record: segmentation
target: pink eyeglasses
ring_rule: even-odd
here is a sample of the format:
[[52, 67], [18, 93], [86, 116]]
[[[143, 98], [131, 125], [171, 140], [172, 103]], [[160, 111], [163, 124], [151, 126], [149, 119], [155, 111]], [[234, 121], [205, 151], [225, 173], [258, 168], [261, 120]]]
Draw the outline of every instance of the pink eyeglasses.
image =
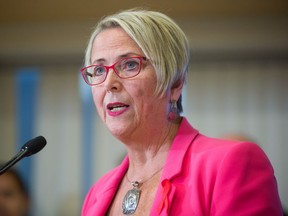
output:
[[116, 75], [120, 78], [124, 79], [131, 78], [136, 76], [140, 73], [142, 65], [142, 61], [148, 59], [145, 57], [140, 56], [136, 56], [134, 57], [130, 57], [121, 59], [112, 65], [111, 66], [97, 65], [92, 65], [82, 68], [81, 71], [83, 77], [86, 83], [91, 86], [95, 85], [99, 85], [105, 81], [110, 68], [112, 68]]

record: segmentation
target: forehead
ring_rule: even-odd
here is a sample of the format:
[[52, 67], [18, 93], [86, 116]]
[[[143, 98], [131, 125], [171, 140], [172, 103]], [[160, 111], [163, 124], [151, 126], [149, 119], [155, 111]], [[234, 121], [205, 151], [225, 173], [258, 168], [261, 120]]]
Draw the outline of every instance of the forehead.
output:
[[96, 36], [93, 42], [91, 54], [91, 60], [93, 61], [99, 58], [102, 58], [108, 55], [111, 56], [117, 56], [124, 55], [128, 53], [143, 55], [143, 52], [136, 42], [120, 27], [112, 27], [114, 28], [109, 28], [102, 31]]
[[14, 176], [14, 175], [8, 172], [0, 176], [0, 189], [7, 188], [5, 187], [10, 188], [18, 188], [16, 189], [20, 188], [20, 187], [17, 180]]

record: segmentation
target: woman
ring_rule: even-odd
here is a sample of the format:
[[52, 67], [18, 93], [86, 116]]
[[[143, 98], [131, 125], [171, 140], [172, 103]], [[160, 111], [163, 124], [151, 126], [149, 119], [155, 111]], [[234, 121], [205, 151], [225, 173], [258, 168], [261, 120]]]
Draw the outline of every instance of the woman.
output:
[[276, 183], [271, 165], [264, 153], [257, 145], [247, 142], [226, 141], [210, 138], [201, 134], [190, 125], [185, 118], [178, 115], [182, 112], [181, 93], [187, 71], [189, 60], [189, 48], [188, 41], [185, 35], [175, 22], [165, 15], [159, 12], [136, 10], [128, 10], [105, 18], [99, 22], [92, 35], [86, 51], [85, 66], [81, 71], [86, 82], [92, 86], [93, 99], [99, 115], [112, 134], [124, 144], [127, 150], [127, 157], [123, 160], [122, 164], [105, 175], [93, 186], [86, 197], [82, 211], [82, 215], [170, 215], [281, 215], [281, 207]]
[[1, 175], [0, 176], [0, 216], [23, 216], [28, 215], [29, 210], [30, 206], [30, 200], [28, 192], [20, 175], [15, 169], [11, 168]]

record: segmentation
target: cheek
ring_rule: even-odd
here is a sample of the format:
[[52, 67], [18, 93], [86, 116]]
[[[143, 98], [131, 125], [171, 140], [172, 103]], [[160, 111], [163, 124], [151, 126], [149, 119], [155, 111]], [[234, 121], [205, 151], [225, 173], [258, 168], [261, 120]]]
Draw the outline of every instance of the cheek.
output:
[[102, 97], [100, 93], [99, 95], [99, 90], [96, 94], [96, 91], [92, 89], [92, 93], [94, 104], [100, 116], [102, 112], [101, 112], [103, 109], [103, 105], [102, 100], [103, 102], [103, 95]]
[[141, 96], [141, 98], [146, 96], [145, 95], [147, 92], [143, 89], [142, 88], [135, 91], [134, 92], [134, 97], [136, 97], [140, 98]]
[[146, 97], [150, 98], [155, 96], [154, 93], [156, 89], [156, 78], [148, 78], [140, 80], [139, 81], [139, 82], [132, 84], [134, 85], [129, 88], [133, 90], [129, 92], [133, 92], [134, 96], [141, 97]]
[[134, 102], [139, 112], [142, 112], [142, 114], [149, 115], [150, 115], [152, 110], [156, 109], [156, 110], [161, 108], [158, 105], [161, 99], [154, 94], [155, 90], [156, 89], [152, 86], [142, 86], [138, 85], [138, 88], [135, 89], [133, 93]]

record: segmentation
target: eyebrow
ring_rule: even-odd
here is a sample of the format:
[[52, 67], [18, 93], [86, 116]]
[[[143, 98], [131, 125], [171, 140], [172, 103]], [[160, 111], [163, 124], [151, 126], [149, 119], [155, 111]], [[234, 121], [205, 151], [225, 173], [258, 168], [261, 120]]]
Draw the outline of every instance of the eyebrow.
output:
[[[130, 53], [126, 53], [119, 56], [115, 62], [119, 61], [120, 59], [129, 57], [138, 56], [145, 56], [142, 54], [134, 53], [132, 52], [128, 52]], [[99, 58], [101, 59], [97, 59], [90, 63], [94, 64], [97, 64], [106, 62], [106, 59], [104, 58]]]

